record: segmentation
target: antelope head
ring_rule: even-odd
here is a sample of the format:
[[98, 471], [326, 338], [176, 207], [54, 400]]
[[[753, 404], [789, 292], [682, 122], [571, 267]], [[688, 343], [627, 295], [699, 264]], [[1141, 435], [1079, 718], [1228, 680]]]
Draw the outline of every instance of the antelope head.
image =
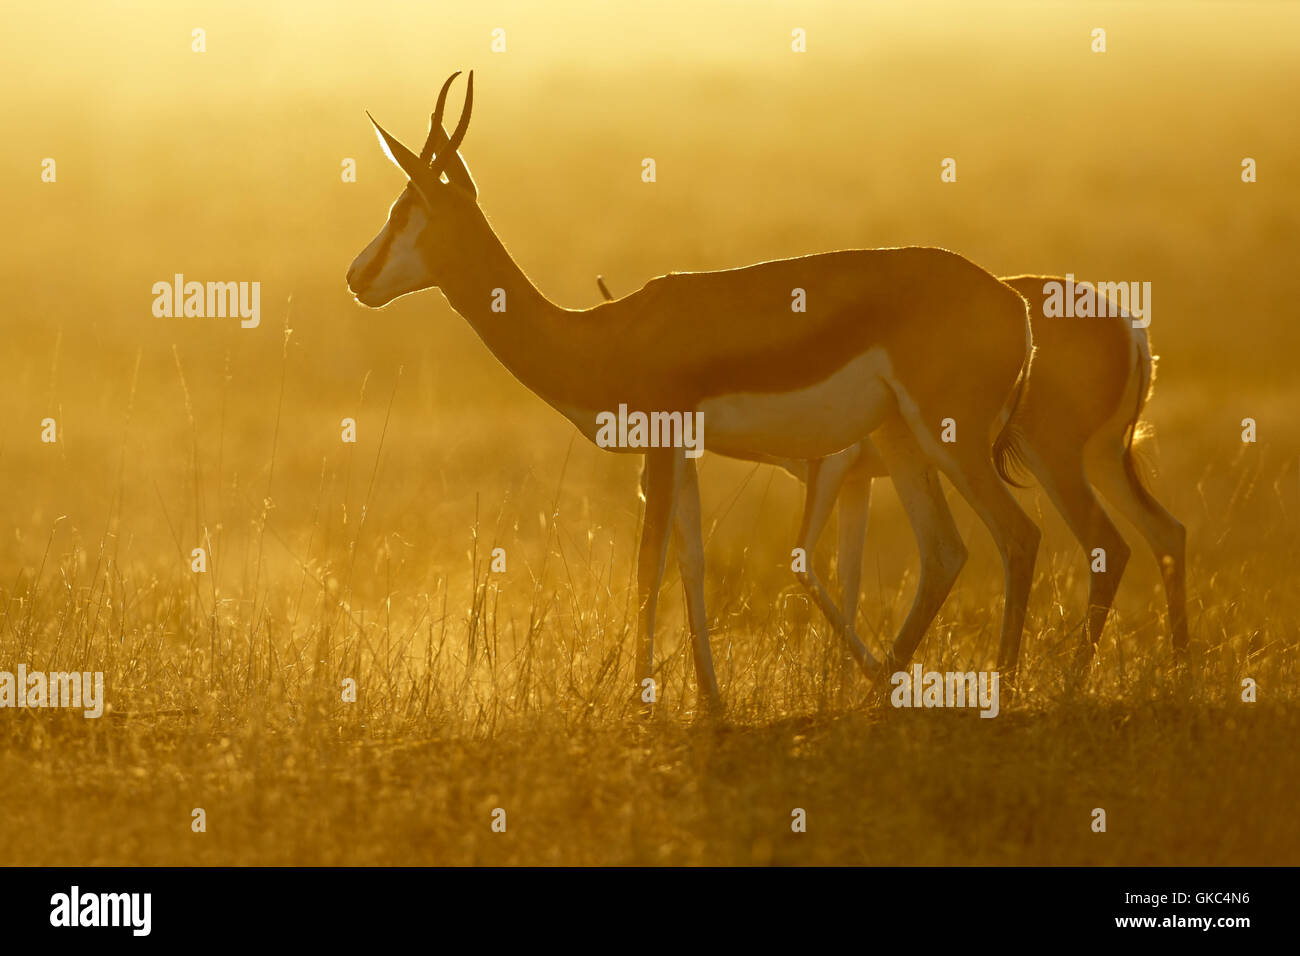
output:
[[407, 176], [407, 184], [390, 209], [386, 223], [375, 238], [358, 255], [347, 272], [347, 286], [361, 304], [378, 309], [402, 295], [437, 286], [463, 253], [463, 238], [481, 216], [477, 204], [477, 188], [458, 150], [468, 127], [473, 101], [473, 72], [469, 76], [462, 116], [450, 138], [441, 126], [446, 97], [459, 70], [446, 80], [439, 94], [424, 146], [418, 156], [371, 119], [384, 153]]

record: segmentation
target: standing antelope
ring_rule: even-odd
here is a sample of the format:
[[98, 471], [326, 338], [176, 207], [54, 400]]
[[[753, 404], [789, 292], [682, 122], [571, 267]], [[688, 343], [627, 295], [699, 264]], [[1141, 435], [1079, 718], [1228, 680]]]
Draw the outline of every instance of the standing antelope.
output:
[[[459, 152], [472, 110], [472, 72], [461, 117], [450, 138], [442, 128], [443, 107], [454, 73], [441, 88], [423, 151], [417, 156], [372, 120], [384, 151], [409, 179], [379, 234], [357, 257], [346, 278], [359, 303], [376, 309], [405, 294], [436, 286], [511, 373], [595, 441], [600, 418], [617, 408], [704, 416], [706, 448], [735, 457], [823, 460], [872, 434], [916, 529], [946, 554], [962, 546], [935, 475], [940, 467], [990, 528], [1007, 570], [998, 664], [1011, 676], [1017, 660], [1039, 532], [1003, 483], [989, 453], [1005, 396], [1024, 387], [1032, 354], [1026, 302], [1019, 293], [958, 255], [934, 248], [839, 251], [708, 273], [674, 273], [653, 279], [635, 293], [587, 310], [567, 310], [548, 301], [511, 258], [478, 206], [476, 186]], [[635, 668], [639, 689], [652, 679], [655, 614], [671, 530], [687, 593], [698, 689], [711, 708], [721, 704], [707, 633], [700, 509], [695, 462], [680, 447], [645, 448], [646, 502], [638, 560], [639, 627]], [[885, 668], [898, 668], [910, 658], [953, 580], [957, 567], [938, 568], [901, 626]], [[860, 667], [877, 677], [881, 667], [849, 627], [839, 627]], [[965, 440], [946, 445], [937, 438], [944, 418], [958, 418]], [[794, 290], [804, 290], [806, 313], [791, 311]], [[818, 604], [834, 616], [834, 601], [818, 586]], [[1010, 436], [1005, 429], [997, 434], [998, 451], [1006, 453]]]
[[[1134, 327], [1124, 309], [1097, 308], [1097, 317], [1069, 319], [1046, 316], [1042, 304], [1030, 311], [1035, 353], [1032, 376], [1016, 424], [1023, 436], [1017, 454], [1039, 482], [1086, 553], [1104, 549], [1105, 571], [1090, 573], [1086, 641], [1081, 645], [1078, 663], [1087, 663], [1095, 651], [1130, 554], [1127, 544], [1097, 500], [1094, 488], [1138, 529], [1156, 557], [1165, 588], [1174, 654], [1185, 654], [1188, 640], [1185, 587], [1185, 529], [1145, 488], [1134, 465], [1133, 448], [1141, 414], [1152, 390], [1155, 364], [1145, 327]], [[886, 476], [889, 470], [869, 438], [820, 462], [769, 459], [807, 483], [805, 512], [797, 545], [810, 555], [838, 498], [838, 572], [842, 604], [828, 616], [833, 624], [854, 629], [872, 478]], [[1031, 302], [1045, 298], [1047, 283], [1065, 284], [1066, 279], [1028, 275], [1002, 278]], [[960, 563], [966, 552], [933, 556], [920, 538], [923, 583], [927, 562]], [[819, 587], [811, 569], [799, 579], [812, 591]], [[613, 298], [600, 275], [597, 283], [606, 300]]]

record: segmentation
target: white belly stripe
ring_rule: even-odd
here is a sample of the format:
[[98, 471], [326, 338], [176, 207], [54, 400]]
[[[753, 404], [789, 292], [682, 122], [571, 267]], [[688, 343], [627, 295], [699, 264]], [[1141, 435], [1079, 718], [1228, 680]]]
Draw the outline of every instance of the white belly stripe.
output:
[[[910, 411], [915, 405], [893, 376], [891, 363], [884, 349], [874, 348], [853, 359], [819, 383], [789, 392], [753, 392], [714, 396], [701, 402], [698, 409], [703, 415], [703, 439], [705, 450], [737, 458], [764, 460], [771, 458], [814, 459], [836, 453], [868, 436], [896, 406]], [[596, 442], [596, 411], [567, 406], [556, 406], [589, 440]], [[644, 449], [612, 448], [608, 450], [641, 453]]]
[[804, 459], [824, 457], [855, 443], [879, 425], [893, 405], [894, 393], [887, 381], [891, 376], [891, 364], [883, 348], [863, 353], [819, 383], [792, 392], [776, 393], [741, 393], [712, 397], [699, 404], [704, 417], [704, 439], [705, 449], [736, 457], [749, 457], [759, 454]]

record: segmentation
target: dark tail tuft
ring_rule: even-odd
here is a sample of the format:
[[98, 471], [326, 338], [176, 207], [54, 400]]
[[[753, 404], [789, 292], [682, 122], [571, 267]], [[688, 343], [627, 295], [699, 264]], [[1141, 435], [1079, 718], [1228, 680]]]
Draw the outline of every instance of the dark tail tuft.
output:
[[[1030, 339], [1026, 355], [1013, 389], [1013, 396], [1007, 420], [993, 443], [992, 454], [995, 468], [1002, 480], [1015, 487], [1022, 488], [1028, 487], [1028, 483], [1023, 483], [1017, 478], [1028, 473], [1024, 450], [1024, 434], [1016, 416], [1022, 409], [1022, 403], [1029, 378], [1035, 348]], [[1026, 323], [1028, 319], [1029, 301], [1024, 299], [1026, 310]]]
[[1153, 362], [1144, 361], [1142, 349], [1137, 349], [1137, 370], [1139, 378], [1137, 405], [1132, 419], [1127, 429], [1124, 451], [1122, 461], [1126, 477], [1135, 495], [1149, 508], [1160, 508], [1149, 489], [1136, 459], [1134, 445], [1140, 429], [1141, 414], [1149, 395], [1152, 381]]
[[1008, 422], [997, 437], [992, 450], [995, 469], [1004, 482], [1018, 488], [1026, 488], [1030, 486], [1027, 481], [1021, 481], [1020, 478], [1027, 475], [1028, 469], [1023, 450], [1024, 440], [1023, 432], [1019, 427]]

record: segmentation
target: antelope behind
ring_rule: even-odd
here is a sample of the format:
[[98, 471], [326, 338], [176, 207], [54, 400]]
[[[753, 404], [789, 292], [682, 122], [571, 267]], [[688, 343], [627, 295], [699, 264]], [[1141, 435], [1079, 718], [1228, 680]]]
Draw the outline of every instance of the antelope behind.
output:
[[[1023, 437], [1015, 455], [1036, 477], [1090, 559], [1103, 558], [1104, 569], [1090, 571], [1086, 639], [1079, 649], [1078, 664], [1092, 658], [1130, 556], [1129, 546], [1097, 499], [1097, 491], [1140, 532], [1155, 555], [1165, 588], [1173, 650], [1180, 659], [1186, 654], [1188, 641], [1185, 570], [1185, 530], [1146, 487], [1137, 471], [1133, 446], [1153, 384], [1155, 364], [1145, 326], [1131, 321], [1123, 309], [1102, 309], [1096, 318], [1065, 319], [1048, 316], [1042, 304], [1049, 283], [1065, 283], [1063, 278], [1023, 275], [1003, 279], [1040, 307], [1030, 310], [1035, 347], [1034, 375], [1015, 425]], [[810, 554], [837, 502], [839, 519], [838, 570], [842, 604], [829, 607], [828, 618], [853, 631], [855, 627], [872, 478], [888, 475], [888, 469], [870, 438], [819, 462], [769, 458], [807, 484], [807, 504], [798, 544]], [[918, 533], [923, 579], [926, 567], [949, 559], [928, 549], [929, 541]], [[799, 579], [810, 589], [821, 588], [811, 564]], [[613, 298], [600, 275], [597, 283], [606, 300]], [[1011, 403], [1003, 413], [1012, 416]]]

